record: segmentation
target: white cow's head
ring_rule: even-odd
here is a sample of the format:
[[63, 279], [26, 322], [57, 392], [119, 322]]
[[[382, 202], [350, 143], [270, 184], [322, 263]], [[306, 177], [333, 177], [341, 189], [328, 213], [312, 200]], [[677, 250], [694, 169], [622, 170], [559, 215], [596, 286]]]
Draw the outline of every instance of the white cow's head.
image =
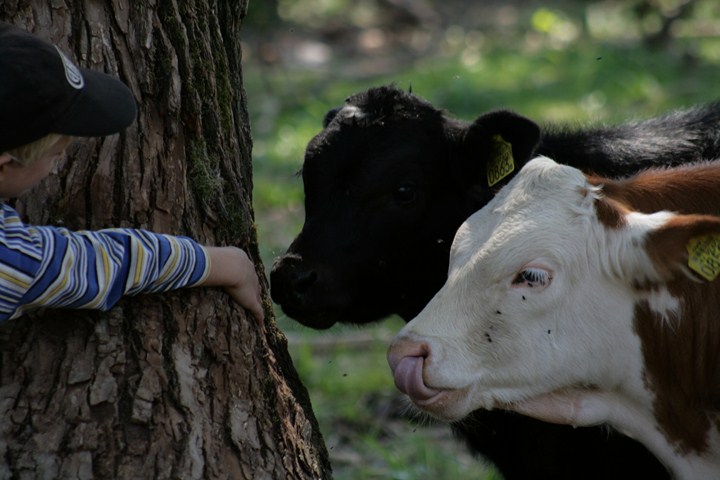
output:
[[397, 385], [423, 410], [445, 421], [458, 421], [474, 409], [508, 408], [528, 412], [548, 421], [589, 424], [607, 421], [608, 412], [572, 412], [574, 405], [565, 405], [571, 412], [543, 411], [542, 399], [563, 394], [572, 404], [572, 392], [602, 391], [612, 396], [617, 391], [646, 403], [652, 395], [643, 383], [643, 355], [640, 338], [634, 325], [635, 309], [640, 302], [667, 322], [676, 322], [681, 302], [666, 286], [675, 278], [701, 280], [686, 267], [688, 239], [720, 231], [716, 217], [661, 212], [646, 214], [628, 211], [608, 198], [578, 170], [541, 157], [532, 161], [484, 208], [469, 218], [457, 232], [452, 248], [448, 281], [423, 311], [400, 331], [387, 354]]

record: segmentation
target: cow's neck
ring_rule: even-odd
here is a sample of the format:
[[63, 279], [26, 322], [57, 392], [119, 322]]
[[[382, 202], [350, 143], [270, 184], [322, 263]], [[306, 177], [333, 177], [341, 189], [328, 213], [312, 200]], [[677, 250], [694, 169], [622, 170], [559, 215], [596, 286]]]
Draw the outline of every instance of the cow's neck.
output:
[[650, 430], [655, 437], [661, 434], [662, 439], [652, 438], [655, 444], [661, 445], [666, 442], [667, 453], [678, 457], [678, 461], [702, 464], [710, 461], [720, 472], [720, 455], [718, 448], [718, 416], [720, 408], [720, 388], [718, 363], [720, 359], [720, 324], [714, 311], [717, 304], [709, 299], [720, 298], [720, 289], [714, 284], [699, 284], [685, 279], [669, 285], [671, 294], [681, 299], [679, 314], [673, 318], [663, 318], [642, 301], [635, 308], [634, 327], [640, 338], [644, 365], [643, 380], [646, 388], [655, 399], [649, 407], [655, 423]]
[[717, 479], [720, 468], [720, 438], [715, 427], [708, 432], [707, 441], [709, 448], [702, 453], [685, 451], [675, 443], [671, 442], [662, 430], [663, 426], [658, 423], [651, 410], [639, 410], [635, 408], [626, 408], [630, 404], [626, 403], [619, 408], [617, 404], [614, 405], [614, 418], [611, 424], [624, 433], [639, 440], [652, 452], [665, 463], [666, 467], [672, 471], [677, 479], [681, 480], [708, 479]]

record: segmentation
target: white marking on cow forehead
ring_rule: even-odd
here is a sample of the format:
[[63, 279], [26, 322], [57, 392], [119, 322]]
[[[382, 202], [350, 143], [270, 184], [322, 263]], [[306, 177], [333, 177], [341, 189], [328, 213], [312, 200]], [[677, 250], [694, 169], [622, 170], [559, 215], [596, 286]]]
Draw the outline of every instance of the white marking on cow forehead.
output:
[[362, 118], [366, 115], [360, 108], [354, 105], [346, 105], [337, 113], [342, 118]]

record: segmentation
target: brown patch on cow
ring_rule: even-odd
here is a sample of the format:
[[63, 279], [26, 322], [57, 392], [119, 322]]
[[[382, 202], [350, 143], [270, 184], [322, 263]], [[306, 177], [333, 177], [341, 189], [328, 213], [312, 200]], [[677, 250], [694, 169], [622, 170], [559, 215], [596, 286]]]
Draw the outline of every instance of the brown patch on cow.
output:
[[609, 228], [618, 229], [624, 226], [626, 224], [624, 215], [628, 210], [614, 200], [600, 197], [594, 202], [594, 206], [598, 220], [604, 225]]
[[720, 191], [717, 187], [720, 183], [720, 162], [715, 161], [664, 169], [650, 169], [630, 178], [615, 180], [591, 175], [587, 176], [588, 184], [601, 187], [604, 197], [614, 200], [634, 211], [649, 213], [665, 210], [686, 214], [697, 213], [720, 214]]
[[680, 453], [694, 453], [700, 455], [708, 449], [708, 435], [711, 428], [717, 428], [714, 417], [720, 409], [720, 341], [720, 322], [716, 321], [718, 316], [716, 303], [707, 299], [720, 298], [720, 289], [714, 284], [699, 285], [687, 279], [669, 284], [670, 294], [682, 299], [681, 311], [677, 318], [664, 319], [660, 314], [652, 310], [645, 300], [636, 305], [634, 317], [634, 328], [641, 340], [645, 368], [644, 377], [647, 388], [655, 393], [654, 415], [668, 441], [675, 446]]
[[627, 206], [623, 204], [621, 198], [614, 198], [605, 193], [608, 188], [611, 193], [616, 192], [615, 181], [594, 176], [587, 176], [588, 184], [600, 188], [601, 192], [600, 196], [594, 201], [594, 206], [598, 220], [605, 226], [612, 229], [617, 229], [621, 228], [626, 224], [625, 220], [625, 216], [630, 210]]
[[[675, 446], [680, 453], [692, 453], [701, 454], [708, 449], [708, 434], [710, 427], [710, 421], [704, 412], [689, 407], [695, 403], [694, 397], [702, 394], [702, 388], [695, 383], [695, 376], [691, 373], [694, 366], [691, 360], [693, 352], [689, 345], [677, 345], [675, 339], [668, 340], [668, 335], [657, 330], [662, 329], [671, 330], [656, 313], [651, 310], [647, 302], [640, 302], [635, 309], [635, 329], [642, 341], [642, 350], [646, 368], [644, 379], [647, 388], [655, 393], [654, 415], [668, 441]], [[682, 356], [677, 354], [682, 348]]]
[[670, 169], [649, 170], [631, 178], [618, 180], [588, 177], [589, 184], [601, 186], [606, 205], [596, 205], [600, 222], [616, 229], [619, 223], [610, 207], [617, 206], [644, 213], [652, 213], [665, 210], [692, 216], [672, 218], [664, 227], [647, 236], [644, 246], [663, 279], [634, 285], [636, 289], [648, 291], [664, 287], [681, 302], [677, 318], [666, 319], [662, 313], [653, 311], [646, 300], [635, 305], [634, 328], [640, 338], [645, 368], [644, 377], [648, 389], [655, 393], [654, 414], [664, 435], [680, 452], [701, 454], [707, 451], [710, 430], [720, 428], [718, 417], [720, 407], [720, 279], [713, 282], [700, 282], [687, 276], [687, 241], [694, 236], [717, 232], [720, 221], [715, 215], [720, 215], [720, 161]]

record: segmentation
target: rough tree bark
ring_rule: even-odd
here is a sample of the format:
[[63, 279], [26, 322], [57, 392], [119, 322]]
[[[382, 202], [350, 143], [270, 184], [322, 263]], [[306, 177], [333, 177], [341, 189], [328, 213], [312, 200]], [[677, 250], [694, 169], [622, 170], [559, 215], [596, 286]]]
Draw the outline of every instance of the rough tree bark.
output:
[[[176, 293], [128, 298], [110, 312], [50, 311], [0, 325], [0, 478], [330, 478], [328, 456], [304, 389], [287, 354], [285, 339], [270, 319], [261, 327], [217, 290], [195, 289]], [[126, 226], [191, 236], [206, 244], [235, 244], [247, 250], [261, 270], [251, 207], [251, 140], [241, 73], [240, 28], [249, 1], [107, 0], [0, 0], [0, 17], [53, 41], [83, 65], [115, 74], [131, 87], [140, 106], [137, 121], [122, 135], [77, 142], [58, 173], [15, 203], [31, 223], [63, 224], [73, 229]]]

